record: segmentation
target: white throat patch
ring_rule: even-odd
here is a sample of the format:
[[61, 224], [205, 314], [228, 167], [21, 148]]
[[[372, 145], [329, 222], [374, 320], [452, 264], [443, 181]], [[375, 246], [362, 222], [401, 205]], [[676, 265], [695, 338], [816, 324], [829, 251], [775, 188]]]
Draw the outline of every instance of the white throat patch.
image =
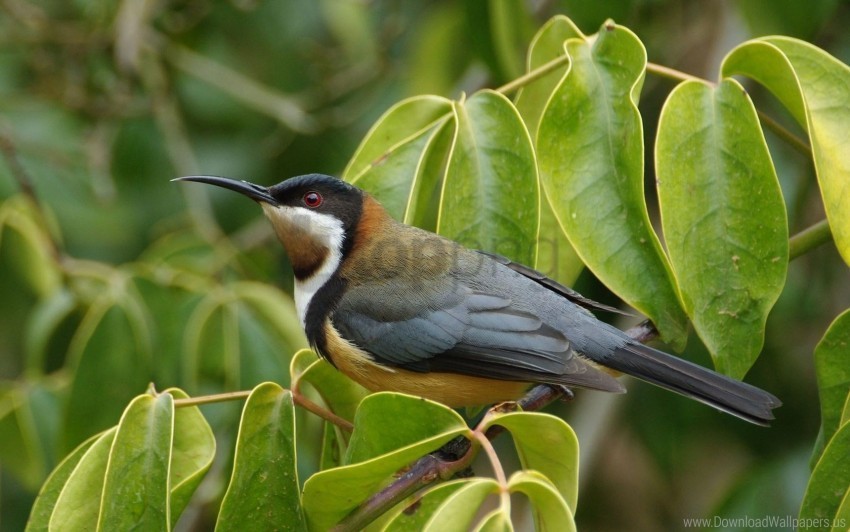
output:
[[266, 216], [277, 226], [276, 219], [281, 227], [290, 227], [299, 229], [305, 232], [306, 236], [327, 249], [328, 254], [321, 266], [308, 278], [300, 281], [296, 278], [294, 288], [294, 296], [296, 309], [303, 328], [305, 327], [307, 310], [312, 299], [319, 289], [329, 280], [340, 264], [342, 246], [345, 234], [342, 221], [333, 216], [321, 214], [303, 207], [281, 206], [275, 206], [265, 203], [260, 204]]

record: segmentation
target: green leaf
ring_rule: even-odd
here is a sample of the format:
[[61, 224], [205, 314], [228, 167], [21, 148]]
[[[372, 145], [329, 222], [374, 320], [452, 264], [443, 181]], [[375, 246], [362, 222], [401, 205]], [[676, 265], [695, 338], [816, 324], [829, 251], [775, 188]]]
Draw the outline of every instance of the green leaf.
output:
[[427, 491], [422, 495], [415, 495], [408, 499], [409, 505], [399, 505], [393, 510], [393, 514], [381, 532], [406, 532], [412, 530], [422, 530], [432, 515], [446, 499], [460, 489], [467, 485], [469, 481], [464, 479], [459, 479], [438, 484]]
[[285, 384], [289, 382], [288, 355], [307, 344], [290, 299], [277, 289], [256, 283], [240, 282], [210, 292], [197, 306], [186, 324], [184, 373], [191, 389], [196, 389], [198, 380], [210, 379], [225, 383], [226, 388], [250, 388], [265, 380], [272, 380]]
[[813, 460], [817, 460], [825, 445], [831, 438], [841, 423], [846, 411], [847, 399], [850, 392], [850, 310], [847, 310], [836, 318], [816, 347], [814, 353], [814, 360], [819, 392], [821, 419], [820, 430], [813, 454]]
[[355, 427], [346, 458], [348, 465], [316, 473], [305, 482], [303, 492], [303, 503], [311, 530], [324, 530], [334, 525], [384, 484], [395, 472], [427, 453], [437, 449], [450, 440], [469, 431], [462, 418], [452, 410], [442, 405], [416, 397], [393, 393], [384, 392], [371, 395], [362, 401], [355, 417]]
[[525, 264], [535, 264], [540, 215], [540, 198], [536, 164], [531, 140], [520, 117], [508, 99], [495, 92], [486, 90], [477, 93], [464, 102], [454, 104], [455, 119], [457, 123], [457, 136], [450, 155], [443, 188], [437, 228], [439, 233], [475, 249], [482, 249], [502, 254]]
[[71, 292], [65, 289], [58, 289], [46, 298], [42, 299], [35, 307], [28, 320], [25, 333], [26, 337], [26, 366], [30, 374], [39, 374], [46, 371], [45, 363], [50, 342], [60, 325], [77, 309], [78, 301]]
[[[541, 214], [536, 269], [566, 285], [572, 285], [580, 273], [584, 266], [569, 241], [556, 217], [550, 200], [545, 191], [541, 191]], [[569, 38], [585, 38], [568, 17], [557, 15], [547, 21], [534, 37], [528, 50], [527, 70], [531, 71], [558, 57], [565, 56], [564, 43]], [[517, 109], [524, 121], [533, 141], [536, 141], [538, 128], [541, 116], [554, 90], [570, 67], [565, 64], [522, 88], [516, 96], [515, 103]]]
[[510, 519], [509, 508], [500, 507], [486, 515], [474, 530], [476, 532], [511, 532], [514, 530]]
[[[171, 491], [170, 505], [171, 509], [171, 526], [173, 527], [212, 464], [216, 450], [215, 437], [209, 425], [197, 406], [177, 408], [174, 417], [174, 431], [169, 483]], [[187, 393], [175, 388], [170, 388], [163, 392], [171, 395], [176, 399], [188, 398]]]
[[[811, 475], [802, 503], [799, 516], [802, 523], [799, 530], [803, 531], [812, 530], [820, 530], [824, 528], [823, 523], [836, 524], [833, 520], [840, 511], [846, 516], [847, 509], [844, 503], [848, 496], [848, 486], [850, 486], [850, 424], [844, 424], [837, 431], [826, 446]], [[844, 522], [843, 529], [848, 525]]]
[[643, 178], [643, 130], [637, 103], [646, 65], [646, 51], [635, 35], [626, 28], [608, 22], [593, 40], [569, 39], [565, 46], [571, 58], [571, 68], [556, 89], [543, 114], [537, 136], [537, 148], [542, 182], [555, 210], [555, 214], [578, 254], [595, 275], [620, 297], [653, 320], [664, 340], [676, 348], [683, 348], [687, 335], [687, 319], [680, 306], [671, 271], [649, 219], [644, 197]]
[[266, 530], [271, 523], [281, 525], [286, 524], [289, 530], [305, 530], [305, 523], [301, 509], [295, 445], [295, 421], [292, 394], [274, 383], [264, 383], [253, 389], [244, 407], [237, 440], [232, 477], [221, 506], [216, 530]]
[[49, 529], [53, 532], [76, 532], [82, 530], [94, 530], [97, 525], [102, 496], [104, 479], [111, 447], [117, 431], [117, 426], [98, 436], [96, 440], [85, 452], [67, 479], [57, 499], [49, 521]]
[[121, 419], [112, 445], [105, 477], [100, 511], [97, 530], [171, 530], [169, 495], [169, 468], [171, 459], [174, 424], [174, 411], [173, 398], [169, 393], [156, 396], [140, 395], [130, 402]]
[[117, 423], [125, 405], [136, 395], [144, 391], [149, 381], [150, 340], [140, 318], [127, 302], [116, 303], [107, 295], [89, 308], [69, 347], [69, 359], [76, 367], [63, 423], [64, 448], [71, 448], [91, 435]]
[[836, 247], [846, 263], [850, 264], [850, 160], [846, 155], [846, 141], [850, 136], [850, 108], [846, 104], [850, 99], [850, 68], [822, 50], [808, 43], [787, 37], [766, 37], [739, 45], [724, 60], [720, 71], [725, 76], [740, 74], [754, 79], [769, 89], [808, 132], [816, 171], [820, 185], [824, 206]]
[[449, 155], [457, 134], [457, 125], [453, 114], [432, 133], [416, 169], [416, 174], [407, 209], [403, 222], [434, 232], [436, 231], [438, 218], [441, 193]]
[[501, 72], [505, 77], [514, 78], [519, 77], [523, 72], [522, 57], [525, 50], [534, 33], [535, 23], [528, 11], [524, 0], [489, 0], [489, 9], [492, 43]]
[[[364, 399], [354, 418], [355, 429], [353, 433], [345, 460], [346, 465], [365, 461], [410, 446], [428, 447], [428, 440], [442, 440], [448, 433], [456, 436], [469, 431], [465, 421], [453, 410], [438, 403], [407, 395], [386, 392], [373, 394]], [[387, 424], [388, 418], [394, 421]]]
[[335, 368], [324, 359], [316, 360], [300, 375], [299, 379], [312, 385], [318, 392], [330, 410], [347, 420], [353, 420], [358, 406], [363, 399], [370, 393], [364, 388]]
[[523, 468], [538, 471], [551, 481], [560, 495], [565, 500], [572, 512], [575, 512], [578, 498], [578, 478], [579, 450], [577, 437], [571, 428], [561, 419], [551, 415], [536, 412], [491, 413], [486, 422], [487, 426], [496, 425], [502, 426], [511, 433]]
[[788, 234], [785, 207], [778, 181], [755, 110], [744, 89], [735, 80], [727, 79], [715, 88], [699, 81], [682, 82], [669, 96], [660, 116], [656, 144], [656, 173], [662, 223], [670, 261], [677, 280], [683, 305], [720, 371], [741, 379], [757, 358], [762, 348], [767, 315], [783, 289], [788, 263]]
[[472, 523], [485, 499], [490, 495], [499, 493], [499, 485], [495, 480], [488, 478], [475, 478], [463, 480], [463, 486], [451, 493], [436, 510], [423, 529], [423, 532], [460, 532], [469, 530]]
[[545, 191], [541, 191], [542, 195], [540, 229], [537, 246], [538, 252], [535, 269], [567, 286], [572, 286], [583, 269], [584, 265], [560, 225]]
[[0, 209], [0, 244], [14, 248], [11, 264], [15, 274], [27, 282], [33, 291], [41, 297], [47, 297], [61, 286], [61, 275], [55, 259], [51, 255], [52, 244], [49, 236], [35, 220], [39, 216], [34, 213], [37, 209], [26, 197], [18, 197], [5, 201]]
[[43, 531], [48, 529], [49, 522], [60, 495], [72, 474], [88, 450], [100, 439], [102, 435], [95, 435], [81, 444], [60, 462], [43, 484], [33, 505], [26, 528], [27, 532]]
[[390, 108], [373, 126], [361, 143], [342, 175], [344, 179], [373, 194], [396, 220], [403, 220], [413, 197], [417, 196], [419, 183], [417, 170], [421, 165], [428, 146], [439, 129], [451, 116], [452, 110], [451, 101], [438, 96], [416, 96], [402, 101]]
[[37, 488], [45, 473], [45, 459], [42, 448], [42, 442], [39, 440], [26, 389], [16, 387], [2, 393], [0, 397], [0, 462], [5, 470], [12, 474], [20, 481], [31, 489]]
[[571, 532], [576, 530], [572, 511], [557, 489], [547, 477], [535, 471], [528, 470], [516, 472], [508, 481], [510, 491], [524, 493], [534, 505], [536, 530], [544, 531], [546, 530]]
[[[540, 29], [532, 40], [528, 50], [527, 65], [527, 73], [557, 58], [565, 55], [565, 42], [569, 39], [578, 39], [583, 40], [585, 37], [569, 18], [563, 15], [556, 15], [548, 20]], [[522, 88], [518, 93], [515, 99], [515, 105], [533, 139], [536, 138], [540, 119], [549, 100], [569, 68], [569, 63], [565, 64]]]

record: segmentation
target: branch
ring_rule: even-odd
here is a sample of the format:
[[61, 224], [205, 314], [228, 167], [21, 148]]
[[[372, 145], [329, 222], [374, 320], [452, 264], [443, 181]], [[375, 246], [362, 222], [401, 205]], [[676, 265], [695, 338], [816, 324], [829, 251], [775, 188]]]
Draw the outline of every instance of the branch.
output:
[[828, 220], [824, 219], [792, 236], [789, 240], [789, 259], [792, 260], [822, 244], [829, 242], [832, 238], [831, 231], [828, 222]]
[[[353, 430], [353, 424], [330, 411], [318, 405], [296, 391], [290, 390], [293, 398], [293, 402], [298, 405], [325, 420], [332, 423], [341, 429], [350, 432]], [[174, 404], [175, 408], [195, 406], [237, 400], [246, 399], [251, 395], [251, 390], [229, 392], [174, 400]]]
[[[447, 480], [469, 468], [480, 448], [480, 444], [474, 445], [466, 438], [458, 438], [434, 453], [425, 456], [416, 461], [407, 471], [389, 485], [366, 500], [333, 528], [333, 532], [344, 532], [361, 530], [370, 523], [400, 502], [419, 491], [443, 480]], [[544, 385], [536, 385], [523, 398], [517, 401], [515, 406], [524, 411], [538, 411], [559, 398], [572, 399], [572, 393], [569, 389]], [[631, 338], [642, 343], [648, 342], [658, 336], [657, 329], [647, 320], [626, 331]], [[491, 441], [505, 430], [501, 427], [495, 424], [487, 430], [485, 436]], [[494, 406], [494, 408], [505, 408], [508, 404]]]
[[[811, 149], [805, 141], [792, 133], [781, 125], [768, 115], [757, 109], [759, 118], [766, 128], [770, 130], [797, 151], [811, 158], [812, 154]], [[704, 79], [664, 66], [649, 62], [647, 62], [646, 71], [661, 77], [681, 82], [686, 81], [699, 81], [715, 87], [717, 84], [709, 80]]]

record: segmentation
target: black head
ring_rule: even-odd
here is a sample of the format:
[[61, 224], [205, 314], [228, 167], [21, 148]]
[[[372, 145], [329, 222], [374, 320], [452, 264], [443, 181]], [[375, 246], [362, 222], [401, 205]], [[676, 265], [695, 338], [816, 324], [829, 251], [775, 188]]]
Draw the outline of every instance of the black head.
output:
[[272, 224], [279, 239], [286, 249], [297, 279], [305, 280], [317, 274], [324, 277], [336, 269], [352, 248], [363, 209], [365, 194], [357, 188], [331, 176], [316, 174], [309, 174], [288, 179], [268, 188], [243, 181], [213, 176], [187, 176], [175, 180], [200, 182], [232, 190], [257, 201]]
[[188, 176], [175, 179], [174, 181], [192, 181], [214, 185], [240, 193], [260, 203], [275, 207], [286, 206], [336, 218], [341, 222], [346, 233], [353, 231], [360, 217], [364, 195], [361, 190], [337, 178], [321, 174], [309, 174], [290, 178], [268, 188], [244, 181], [215, 176]]

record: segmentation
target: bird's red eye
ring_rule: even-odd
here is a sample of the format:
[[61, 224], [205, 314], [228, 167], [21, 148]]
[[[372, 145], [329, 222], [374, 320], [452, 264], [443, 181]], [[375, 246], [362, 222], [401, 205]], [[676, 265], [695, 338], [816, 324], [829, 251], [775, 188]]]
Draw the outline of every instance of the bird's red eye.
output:
[[307, 207], [312, 208], [317, 208], [323, 203], [323, 199], [321, 195], [317, 192], [312, 191], [306, 193], [303, 197], [303, 202]]

